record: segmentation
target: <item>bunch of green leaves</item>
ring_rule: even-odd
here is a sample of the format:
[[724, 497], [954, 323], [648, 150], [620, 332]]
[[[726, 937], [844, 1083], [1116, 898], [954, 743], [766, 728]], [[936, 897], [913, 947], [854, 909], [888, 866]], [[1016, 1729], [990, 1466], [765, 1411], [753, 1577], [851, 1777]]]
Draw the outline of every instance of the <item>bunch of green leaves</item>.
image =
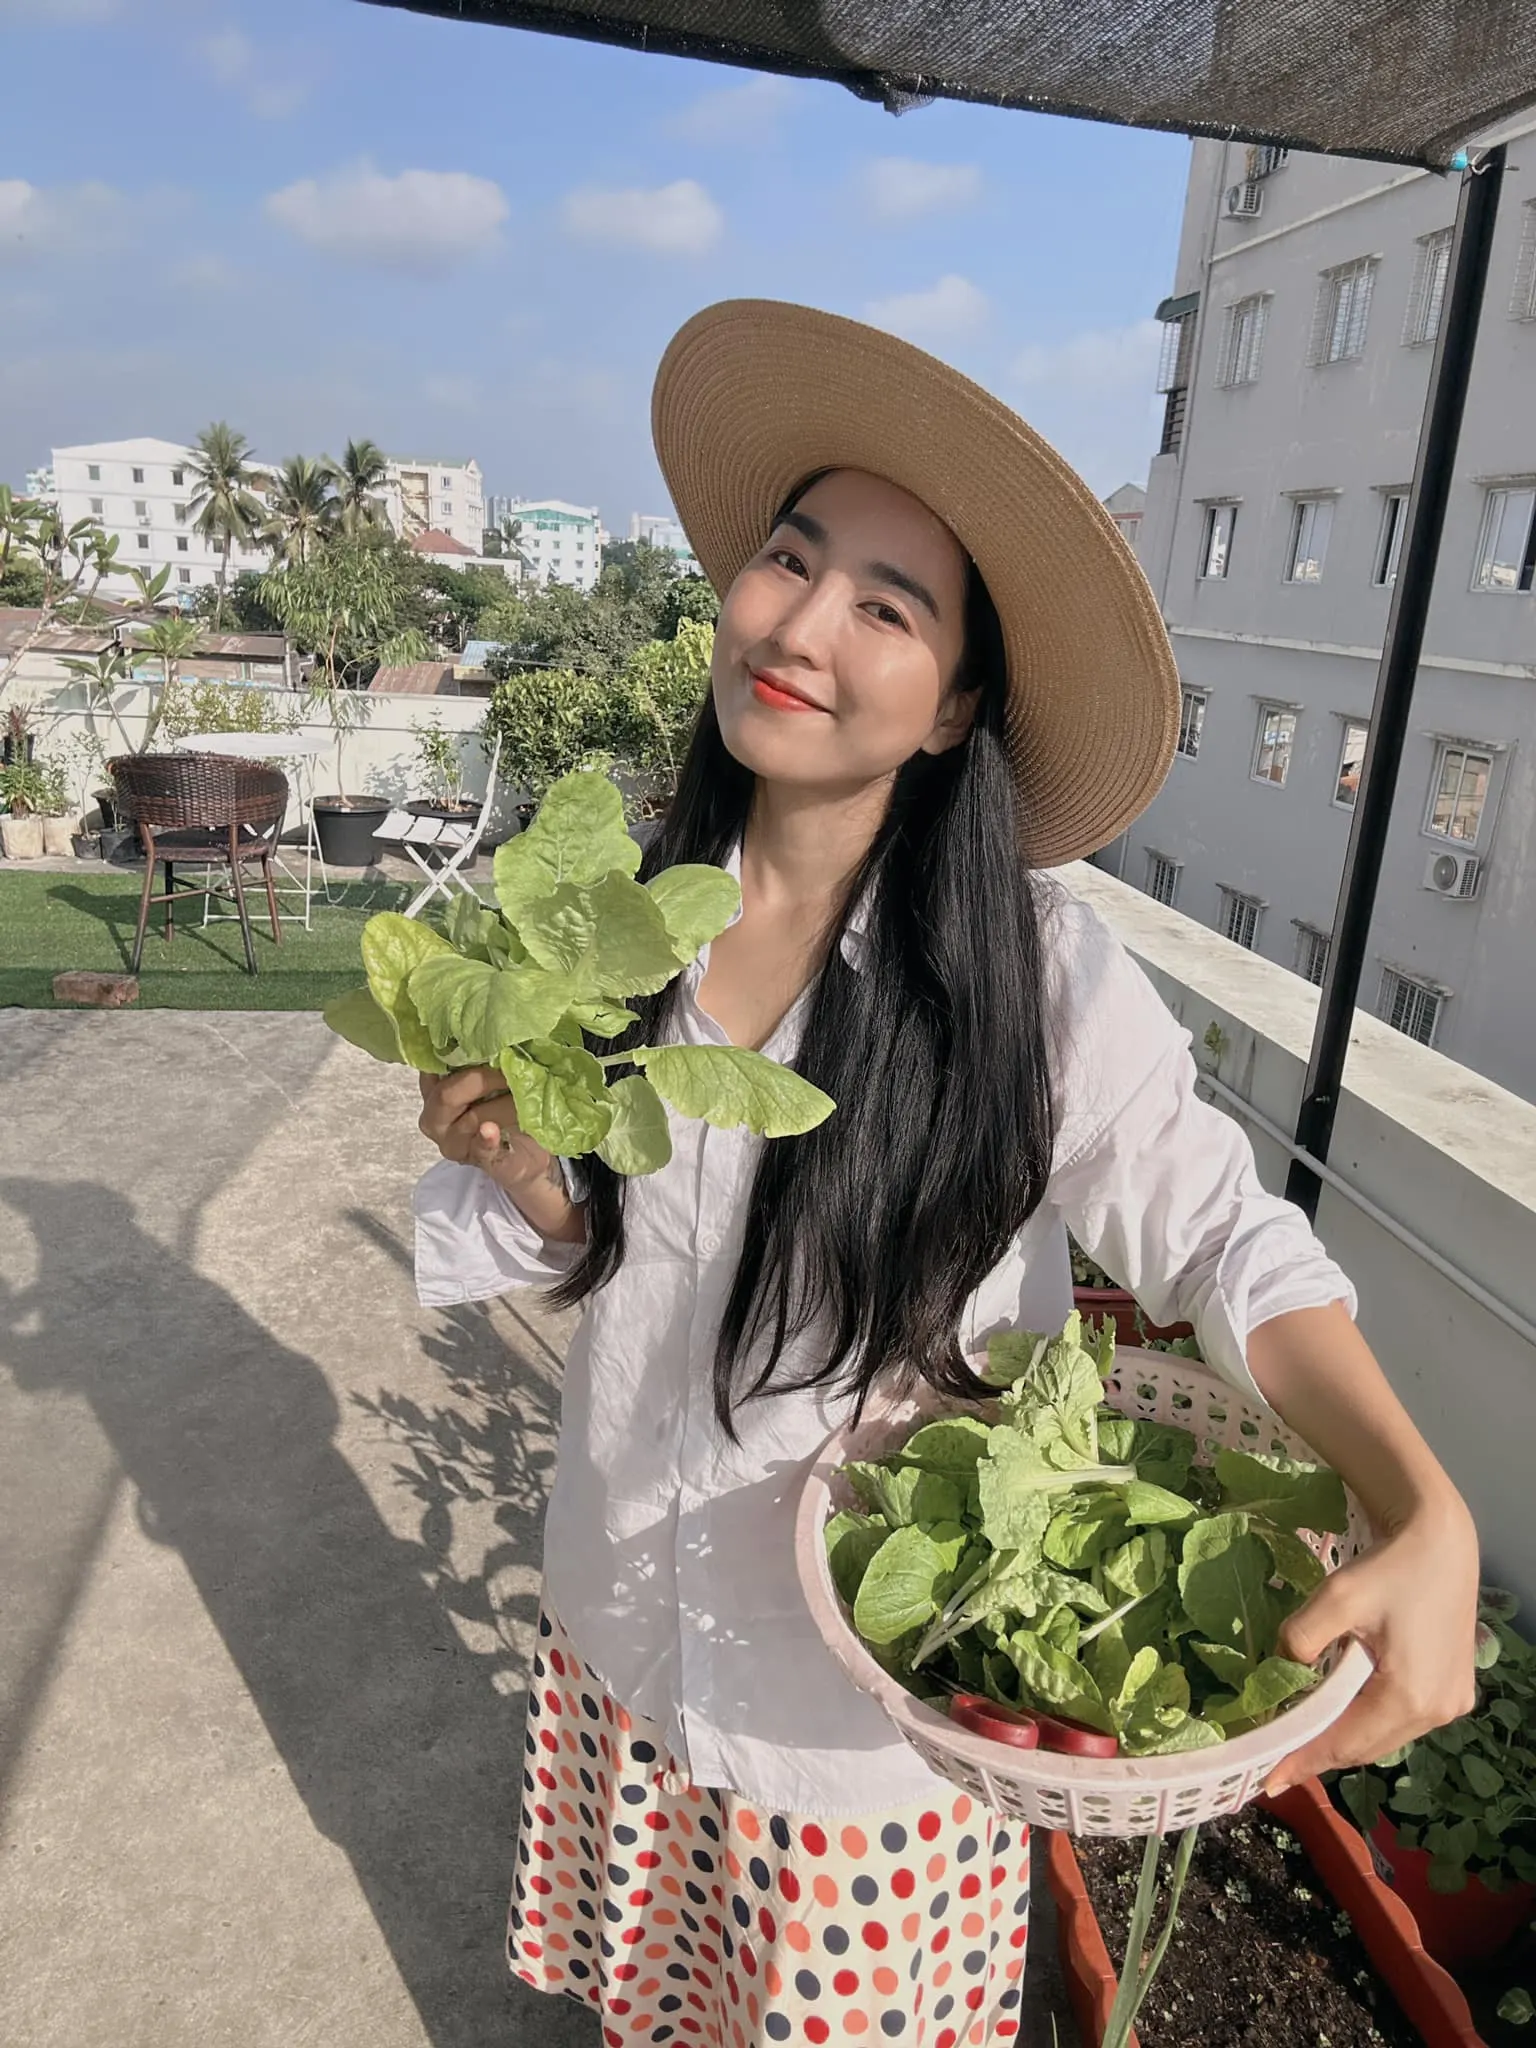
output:
[[835, 1106], [819, 1089], [763, 1054], [727, 1045], [632, 1045], [601, 1055], [590, 1044], [611, 1044], [639, 1021], [628, 1001], [660, 992], [728, 923], [739, 905], [738, 883], [713, 866], [676, 865], [643, 885], [634, 879], [641, 852], [626, 830], [618, 791], [603, 775], [577, 771], [554, 784], [528, 829], [497, 849], [494, 870], [499, 912], [464, 894], [455, 901], [441, 930], [392, 912], [370, 918], [361, 939], [368, 986], [335, 999], [323, 1013], [332, 1030], [378, 1058], [437, 1074], [473, 1064], [499, 1068], [523, 1131], [553, 1154], [573, 1158], [595, 1152], [615, 1171], [632, 1176], [658, 1171], [672, 1155], [665, 1103], [684, 1115], [772, 1138], [803, 1133], [821, 1123]]
[[1211, 1746], [1262, 1725], [1317, 1681], [1315, 1671], [1278, 1653], [1283, 1622], [1322, 1580], [1324, 1567], [1299, 1531], [1343, 1533], [1348, 1509], [1342, 1484], [1328, 1468], [1223, 1448], [1204, 1466], [1186, 1429], [1122, 1416], [1103, 1403], [1103, 1379], [1113, 1369], [1113, 1326], [1088, 1333], [1075, 1311], [1058, 1337], [1011, 1331], [991, 1340], [986, 1381], [1000, 1393], [993, 1410], [956, 1413], [918, 1427], [891, 1456], [842, 1468], [859, 1504], [826, 1525], [831, 1572], [857, 1632], [883, 1664], [924, 1698], [972, 1690], [1011, 1706], [1062, 1714], [1115, 1735], [1125, 1755], [1156, 1755]]
[[1429, 1852], [1428, 1884], [1438, 1892], [1460, 1892], [1473, 1875], [1496, 1893], [1517, 1882], [1536, 1882], [1536, 1647], [1510, 1625], [1517, 1608], [1513, 1594], [1486, 1587], [1481, 1598], [1476, 1705], [1471, 1712], [1380, 1760], [1375, 1767], [1347, 1774], [1340, 1780], [1340, 1794], [1360, 1827], [1368, 1832], [1383, 1814], [1395, 1825], [1398, 1846]]

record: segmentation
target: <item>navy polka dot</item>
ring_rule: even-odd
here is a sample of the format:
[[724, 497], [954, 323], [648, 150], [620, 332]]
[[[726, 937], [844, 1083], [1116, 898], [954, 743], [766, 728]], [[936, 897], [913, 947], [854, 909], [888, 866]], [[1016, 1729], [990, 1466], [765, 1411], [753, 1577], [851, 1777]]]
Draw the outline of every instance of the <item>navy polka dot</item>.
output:
[[551, 1625], [547, 1614], [541, 1611], [539, 1622], [539, 1635], [548, 1638], [552, 1632]]
[[740, 1926], [747, 1928], [751, 1923], [751, 1912], [746, 1902], [739, 1895], [732, 1898], [732, 1909], [733, 1915]]
[[874, 1904], [879, 1895], [879, 1885], [873, 1877], [865, 1872], [853, 1879], [850, 1889], [853, 1897], [857, 1903], [867, 1906]]
[[598, 1719], [600, 1711], [597, 1702], [584, 1691], [581, 1696], [582, 1709], [588, 1717], [594, 1720]]
[[909, 1977], [915, 1983], [921, 1973], [925, 1960], [925, 1952], [920, 1948], [914, 1951], [909, 1967]]
[[582, 1749], [588, 1757], [595, 1759], [598, 1753], [597, 1745], [591, 1735], [583, 1731], [580, 1737], [580, 1741]]
[[963, 1963], [964, 1973], [975, 1976], [987, 1967], [987, 1953], [982, 1950], [974, 1950], [967, 1953]]
[[929, 1909], [931, 1917], [942, 1920], [949, 1907], [949, 1895], [947, 1891], [941, 1891], [933, 1898]]
[[585, 1803], [578, 1803], [578, 1810], [580, 1817], [588, 1829], [593, 1829], [596, 1825], [593, 1813]]
[[612, 1900], [604, 1901], [602, 1909], [604, 1917], [611, 1922], [618, 1923], [623, 1917], [623, 1912], [620, 1906]]
[[797, 1972], [794, 1981], [797, 1992], [808, 2001], [818, 1999], [821, 1994], [820, 1981], [813, 1972], [803, 1969]]
[[607, 1867], [607, 1874], [611, 1882], [616, 1885], [621, 1886], [628, 1882], [629, 1873], [626, 1866], [615, 1863], [609, 1863]]
[[706, 1874], [712, 1872], [714, 1865], [714, 1860], [709, 1852], [695, 1849], [692, 1853], [692, 1860], [694, 1867]]
[[592, 1946], [592, 1937], [586, 1929], [577, 1927], [572, 1929], [571, 1939], [580, 1947], [590, 1950]]
[[672, 1979], [688, 1982], [691, 1974], [687, 1966], [681, 1963], [675, 1963], [667, 1966], [665, 1974]]
[[938, 2001], [934, 2008], [933, 2015], [935, 2022], [942, 2022], [954, 2008], [954, 1998], [952, 1994], [945, 1993]]
[[768, 2038], [774, 2041], [788, 2041], [791, 2037], [791, 2021], [782, 2013], [770, 2013], [765, 2017], [764, 2026]]
[[701, 1815], [698, 1820], [699, 1829], [706, 1837], [716, 1842], [720, 1841], [720, 1830], [716, 1821], [708, 1815]]
[[632, 1827], [623, 1823], [616, 1823], [611, 1830], [612, 1838], [622, 1846], [631, 1847], [638, 1841], [638, 1832]]
[[580, 1873], [581, 1882], [590, 1890], [596, 1891], [597, 1887], [597, 1878], [590, 1869], [583, 1868]]
[[567, 1964], [571, 1975], [579, 1979], [584, 1979], [590, 1975], [589, 1966], [582, 1960], [574, 1958]]
[[525, 1841], [520, 1840], [518, 1846], [519, 1860], [526, 1866], [530, 1861], [530, 1852]]
[[530, 1772], [526, 1768], [523, 1772], [523, 1782], [525, 1790], [530, 1795], [534, 1792], [535, 1786], [533, 1778]]
[[660, 2048], [660, 2044], [666, 2043], [675, 2037], [675, 2029], [670, 2025], [662, 2025], [653, 2030], [650, 2038], [654, 2048]]
[[684, 1888], [686, 1896], [696, 1905], [702, 1906], [707, 1903], [706, 1894], [702, 1888], [691, 1881], [685, 1880]]
[[[675, 1945], [681, 1952], [691, 1957], [694, 1953], [693, 1944], [682, 1936], [675, 1936]], [[698, 1923], [692, 1920], [691, 1916], [685, 1916], [685, 1918], [695, 1934], [699, 1933]]]
[[656, 1759], [656, 1751], [653, 1745], [642, 1739], [634, 1739], [629, 1745], [630, 1753], [636, 1761], [646, 1764], [654, 1763]]
[[999, 2000], [1000, 2009], [1008, 2010], [1018, 2003], [1021, 1995], [1021, 1987], [1016, 1984], [1004, 1991]]
[[762, 1858], [754, 1856], [748, 1861], [748, 1873], [754, 1885], [760, 1890], [767, 1890], [772, 1882], [767, 1864]]
[[591, 1795], [596, 1796], [596, 1789], [595, 1782], [591, 1774], [584, 1767], [579, 1770], [579, 1778], [585, 1790]]
[[994, 1854], [1000, 1854], [1011, 1846], [1011, 1837], [1005, 1828], [999, 1828], [993, 1836], [992, 1847]]
[[898, 1854], [905, 1849], [907, 1841], [906, 1831], [899, 1823], [889, 1822], [881, 1829], [881, 1844], [889, 1853]]
[[882, 2033], [889, 2038], [898, 2038], [906, 2029], [906, 2017], [898, 2011], [888, 2010], [881, 2017], [880, 2024]]
[[978, 1852], [978, 1842], [974, 1836], [967, 1835], [962, 1838], [958, 1844], [955, 1852], [957, 1861], [965, 1862], [974, 1858]]
[[722, 1928], [721, 1941], [724, 1952], [727, 1959], [733, 1958], [735, 1951], [734, 1939], [728, 1930]]
[[791, 1846], [791, 1837], [787, 1822], [782, 1816], [775, 1815], [770, 1819], [769, 1830], [772, 1840], [781, 1851], [787, 1852]]
[[646, 1798], [646, 1788], [640, 1785], [630, 1784], [620, 1788], [621, 1799], [628, 1804], [636, 1804], [643, 1803]]
[[828, 1952], [834, 1955], [841, 1955], [847, 1952], [850, 1944], [850, 1938], [846, 1930], [838, 1925], [834, 1924], [828, 1926], [823, 1933], [823, 1942]]
[[676, 2012], [681, 2009], [683, 2001], [676, 1993], [670, 1993], [657, 2000], [658, 2010], [666, 2012]]
[[1030, 1908], [1031, 1901], [1028, 1891], [1019, 1895], [1014, 1904], [1013, 1911], [1015, 1918], [1027, 1918]]
[[616, 1953], [615, 1947], [606, 1934], [600, 1936], [600, 1951], [604, 1957], [613, 1958]]
[[585, 1918], [589, 1920], [596, 1920], [596, 1909], [590, 1900], [584, 1899], [577, 1899], [576, 1904], [577, 1911]]

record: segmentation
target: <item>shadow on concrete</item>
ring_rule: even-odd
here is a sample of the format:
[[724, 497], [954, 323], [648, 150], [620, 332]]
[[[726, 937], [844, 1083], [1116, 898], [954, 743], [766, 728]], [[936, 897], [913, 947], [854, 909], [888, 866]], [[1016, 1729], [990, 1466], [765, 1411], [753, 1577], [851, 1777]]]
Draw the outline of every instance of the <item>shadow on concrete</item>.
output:
[[[575, 2006], [528, 1992], [505, 1978], [499, 1944], [520, 1784], [522, 1667], [506, 1640], [506, 1621], [532, 1622], [536, 1593], [492, 1599], [491, 1577], [513, 1570], [532, 1584], [545, 1459], [528, 1444], [554, 1436], [547, 1372], [506, 1345], [480, 1311], [454, 1312], [437, 1338], [452, 1395], [485, 1411], [379, 1401], [374, 1411], [399, 1435], [422, 1511], [415, 1538], [396, 1537], [334, 1441], [338, 1415], [333, 1391], [312, 1359], [280, 1344], [228, 1294], [172, 1255], [141, 1228], [128, 1201], [97, 1184], [0, 1178], [0, 1197], [26, 1222], [38, 1250], [35, 1284], [0, 1294], [0, 1337], [19, 1388], [64, 1391], [87, 1401], [137, 1499], [145, 1533], [178, 1551], [316, 1827], [345, 1851], [434, 2048], [493, 2048], [500, 2042], [595, 2042], [596, 2024]], [[448, 1544], [452, 1503], [473, 1488], [504, 1488], [500, 1544], [479, 1577], [455, 1573]], [[450, 1613], [497, 1631], [496, 1646], [482, 1653], [464, 1648]]]

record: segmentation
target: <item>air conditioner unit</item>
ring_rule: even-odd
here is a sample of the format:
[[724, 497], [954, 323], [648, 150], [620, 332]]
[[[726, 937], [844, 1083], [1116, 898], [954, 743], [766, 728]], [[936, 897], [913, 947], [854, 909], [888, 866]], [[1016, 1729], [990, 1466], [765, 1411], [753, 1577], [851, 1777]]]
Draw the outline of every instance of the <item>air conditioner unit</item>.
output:
[[1258, 181], [1251, 179], [1227, 189], [1225, 197], [1225, 210], [1228, 218], [1255, 219], [1261, 215], [1263, 207], [1263, 187]]
[[1447, 852], [1430, 856], [1422, 882], [1425, 889], [1448, 898], [1465, 900], [1475, 897], [1480, 890], [1484, 864], [1476, 854]]

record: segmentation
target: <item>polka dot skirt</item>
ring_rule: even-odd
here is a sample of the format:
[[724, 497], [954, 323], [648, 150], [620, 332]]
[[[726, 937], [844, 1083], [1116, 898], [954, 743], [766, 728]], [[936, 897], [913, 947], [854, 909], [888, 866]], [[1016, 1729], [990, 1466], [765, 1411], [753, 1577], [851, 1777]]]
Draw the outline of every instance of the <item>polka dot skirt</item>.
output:
[[1029, 1833], [935, 1777], [932, 1802], [866, 1816], [823, 1820], [764, 1811], [730, 1792], [693, 1787], [653, 1726], [619, 1707], [587, 1673], [553, 1615], [542, 1613], [530, 1695], [524, 1795], [507, 1945], [512, 1971], [534, 1988], [575, 1997], [602, 2015], [605, 2048], [672, 2043], [689, 2048], [758, 2048], [765, 2043], [907, 2043], [909, 2048], [963, 2048], [1017, 2040], [1029, 1910]]

